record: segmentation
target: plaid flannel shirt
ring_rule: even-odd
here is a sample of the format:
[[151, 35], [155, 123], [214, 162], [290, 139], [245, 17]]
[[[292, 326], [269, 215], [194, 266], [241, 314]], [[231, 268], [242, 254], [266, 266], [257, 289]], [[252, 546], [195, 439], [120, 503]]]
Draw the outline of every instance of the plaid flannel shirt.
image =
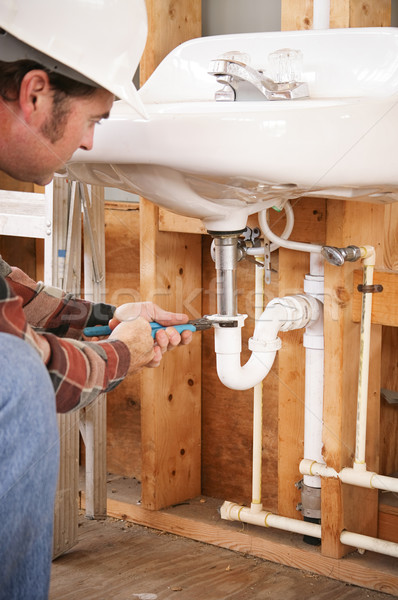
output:
[[12, 268], [0, 258], [0, 331], [14, 335], [24, 340], [36, 350], [47, 367], [55, 392], [57, 411], [63, 413], [86, 406], [101, 393], [110, 391], [120, 383], [126, 375], [130, 361], [130, 355], [127, 347], [122, 341], [84, 342], [79, 340], [84, 327], [96, 324], [107, 324], [115, 308], [105, 304], [94, 304], [74, 297], [59, 290], [34, 281], [18, 268]]

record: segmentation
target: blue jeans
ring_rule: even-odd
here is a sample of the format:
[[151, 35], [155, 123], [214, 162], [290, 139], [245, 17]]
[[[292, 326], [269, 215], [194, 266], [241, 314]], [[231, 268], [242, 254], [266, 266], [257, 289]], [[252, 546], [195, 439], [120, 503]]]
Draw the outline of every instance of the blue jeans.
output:
[[54, 392], [49, 375], [37, 352], [20, 338], [0, 332], [0, 600], [44, 600], [48, 598], [52, 551], [54, 500], [57, 480], [59, 457], [59, 437], [56, 417]]

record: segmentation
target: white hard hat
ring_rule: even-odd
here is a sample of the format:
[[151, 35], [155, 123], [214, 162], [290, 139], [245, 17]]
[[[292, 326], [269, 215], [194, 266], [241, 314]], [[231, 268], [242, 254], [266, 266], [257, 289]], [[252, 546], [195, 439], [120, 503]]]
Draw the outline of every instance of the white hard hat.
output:
[[144, 49], [147, 35], [147, 20], [145, 0], [0, 0], [0, 27], [5, 31], [0, 33], [0, 60], [11, 61], [27, 58], [38, 61], [46, 67], [75, 79], [103, 87], [119, 98], [124, 100], [144, 117], [146, 112], [132, 80]]

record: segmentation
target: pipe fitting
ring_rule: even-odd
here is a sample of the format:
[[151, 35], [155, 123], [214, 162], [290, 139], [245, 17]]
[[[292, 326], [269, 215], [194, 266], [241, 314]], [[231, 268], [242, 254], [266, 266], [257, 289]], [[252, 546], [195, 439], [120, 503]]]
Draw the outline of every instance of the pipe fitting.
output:
[[360, 248], [361, 257], [365, 266], [373, 266], [375, 265], [376, 253], [375, 249], [373, 246], [365, 245]]
[[250, 345], [253, 350], [250, 359], [243, 367], [240, 363], [241, 341], [241, 327], [233, 328], [215, 328], [215, 349], [217, 357], [217, 373], [222, 383], [231, 389], [238, 390], [244, 390], [249, 389], [262, 381], [268, 374], [275, 360], [276, 352], [280, 347], [277, 334], [280, 331], [285, 331], [302, 328], [319, 318], [320, 312], [320, 304], [317, 300], [305, 295], [298, 295], [274, 299], [269, 303], [257, 322]]
[[321, 519], [321, 487], [312, 487], [307, 485], [303, 483], [301, 487], [301, 501], [299, 510], [304, 517], [308, 517], [314, 519]]
[[358, 246], [351, 245], [344, 248], [339, 248], [331, 246], [323, 246], [321, 250], [322, 256], [331, 264], [337, 266], [342, 266], [346, 262], [354, 262], [360, 259], [362, 255], [361, 250]]
[[217, 278], [217, 310], [220, 315], [235, 316], [237, 313], [237, 296], [236, 292], [237, 286], [236, 281], [237, 273], [236, 275], [237, 262], [242, 258], [242, 254], [238, 249], [239, 233], [215, 236], [213, 242], [214, 256]]
[[261, 340], [251, 337], [248, 342], [248, 348], [253, 352], [275, 352], [282, 348], [282, 340], [278, 337], [273, 340]]
[[[293, 296], [286, 296], [282, 298], [275, 298], [266, 306], [271, 308], [275, 305], [279, 305], [285, 313], [280, 324], [279, 330], [285, 332], [291, 330], [300, 329], [307, 326], [313, 317], [312, 310], [315, 307], [309, 298], [303, 295], [297, 295]], [[314, 316], [316, 320], [318, 315]], [[317, 305], [315, 310], [318, 310]]]

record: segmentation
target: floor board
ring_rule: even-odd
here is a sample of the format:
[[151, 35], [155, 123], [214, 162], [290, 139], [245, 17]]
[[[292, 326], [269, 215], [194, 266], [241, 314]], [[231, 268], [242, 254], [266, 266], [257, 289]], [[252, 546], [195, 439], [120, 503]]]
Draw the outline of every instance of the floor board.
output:
[[257, 558], [123, 521], [109, 518], [103, 521], [90, 521], [81, 516], [79, 524], [79, 542], [73, 549], [53, 562], [50, 600], [74, 600], [78, 597], [87, 600], [264, 600], [293, 600], [312, 598], [319, 600], [391, 600], [391, 595], [353, 586], [345, 583]]

